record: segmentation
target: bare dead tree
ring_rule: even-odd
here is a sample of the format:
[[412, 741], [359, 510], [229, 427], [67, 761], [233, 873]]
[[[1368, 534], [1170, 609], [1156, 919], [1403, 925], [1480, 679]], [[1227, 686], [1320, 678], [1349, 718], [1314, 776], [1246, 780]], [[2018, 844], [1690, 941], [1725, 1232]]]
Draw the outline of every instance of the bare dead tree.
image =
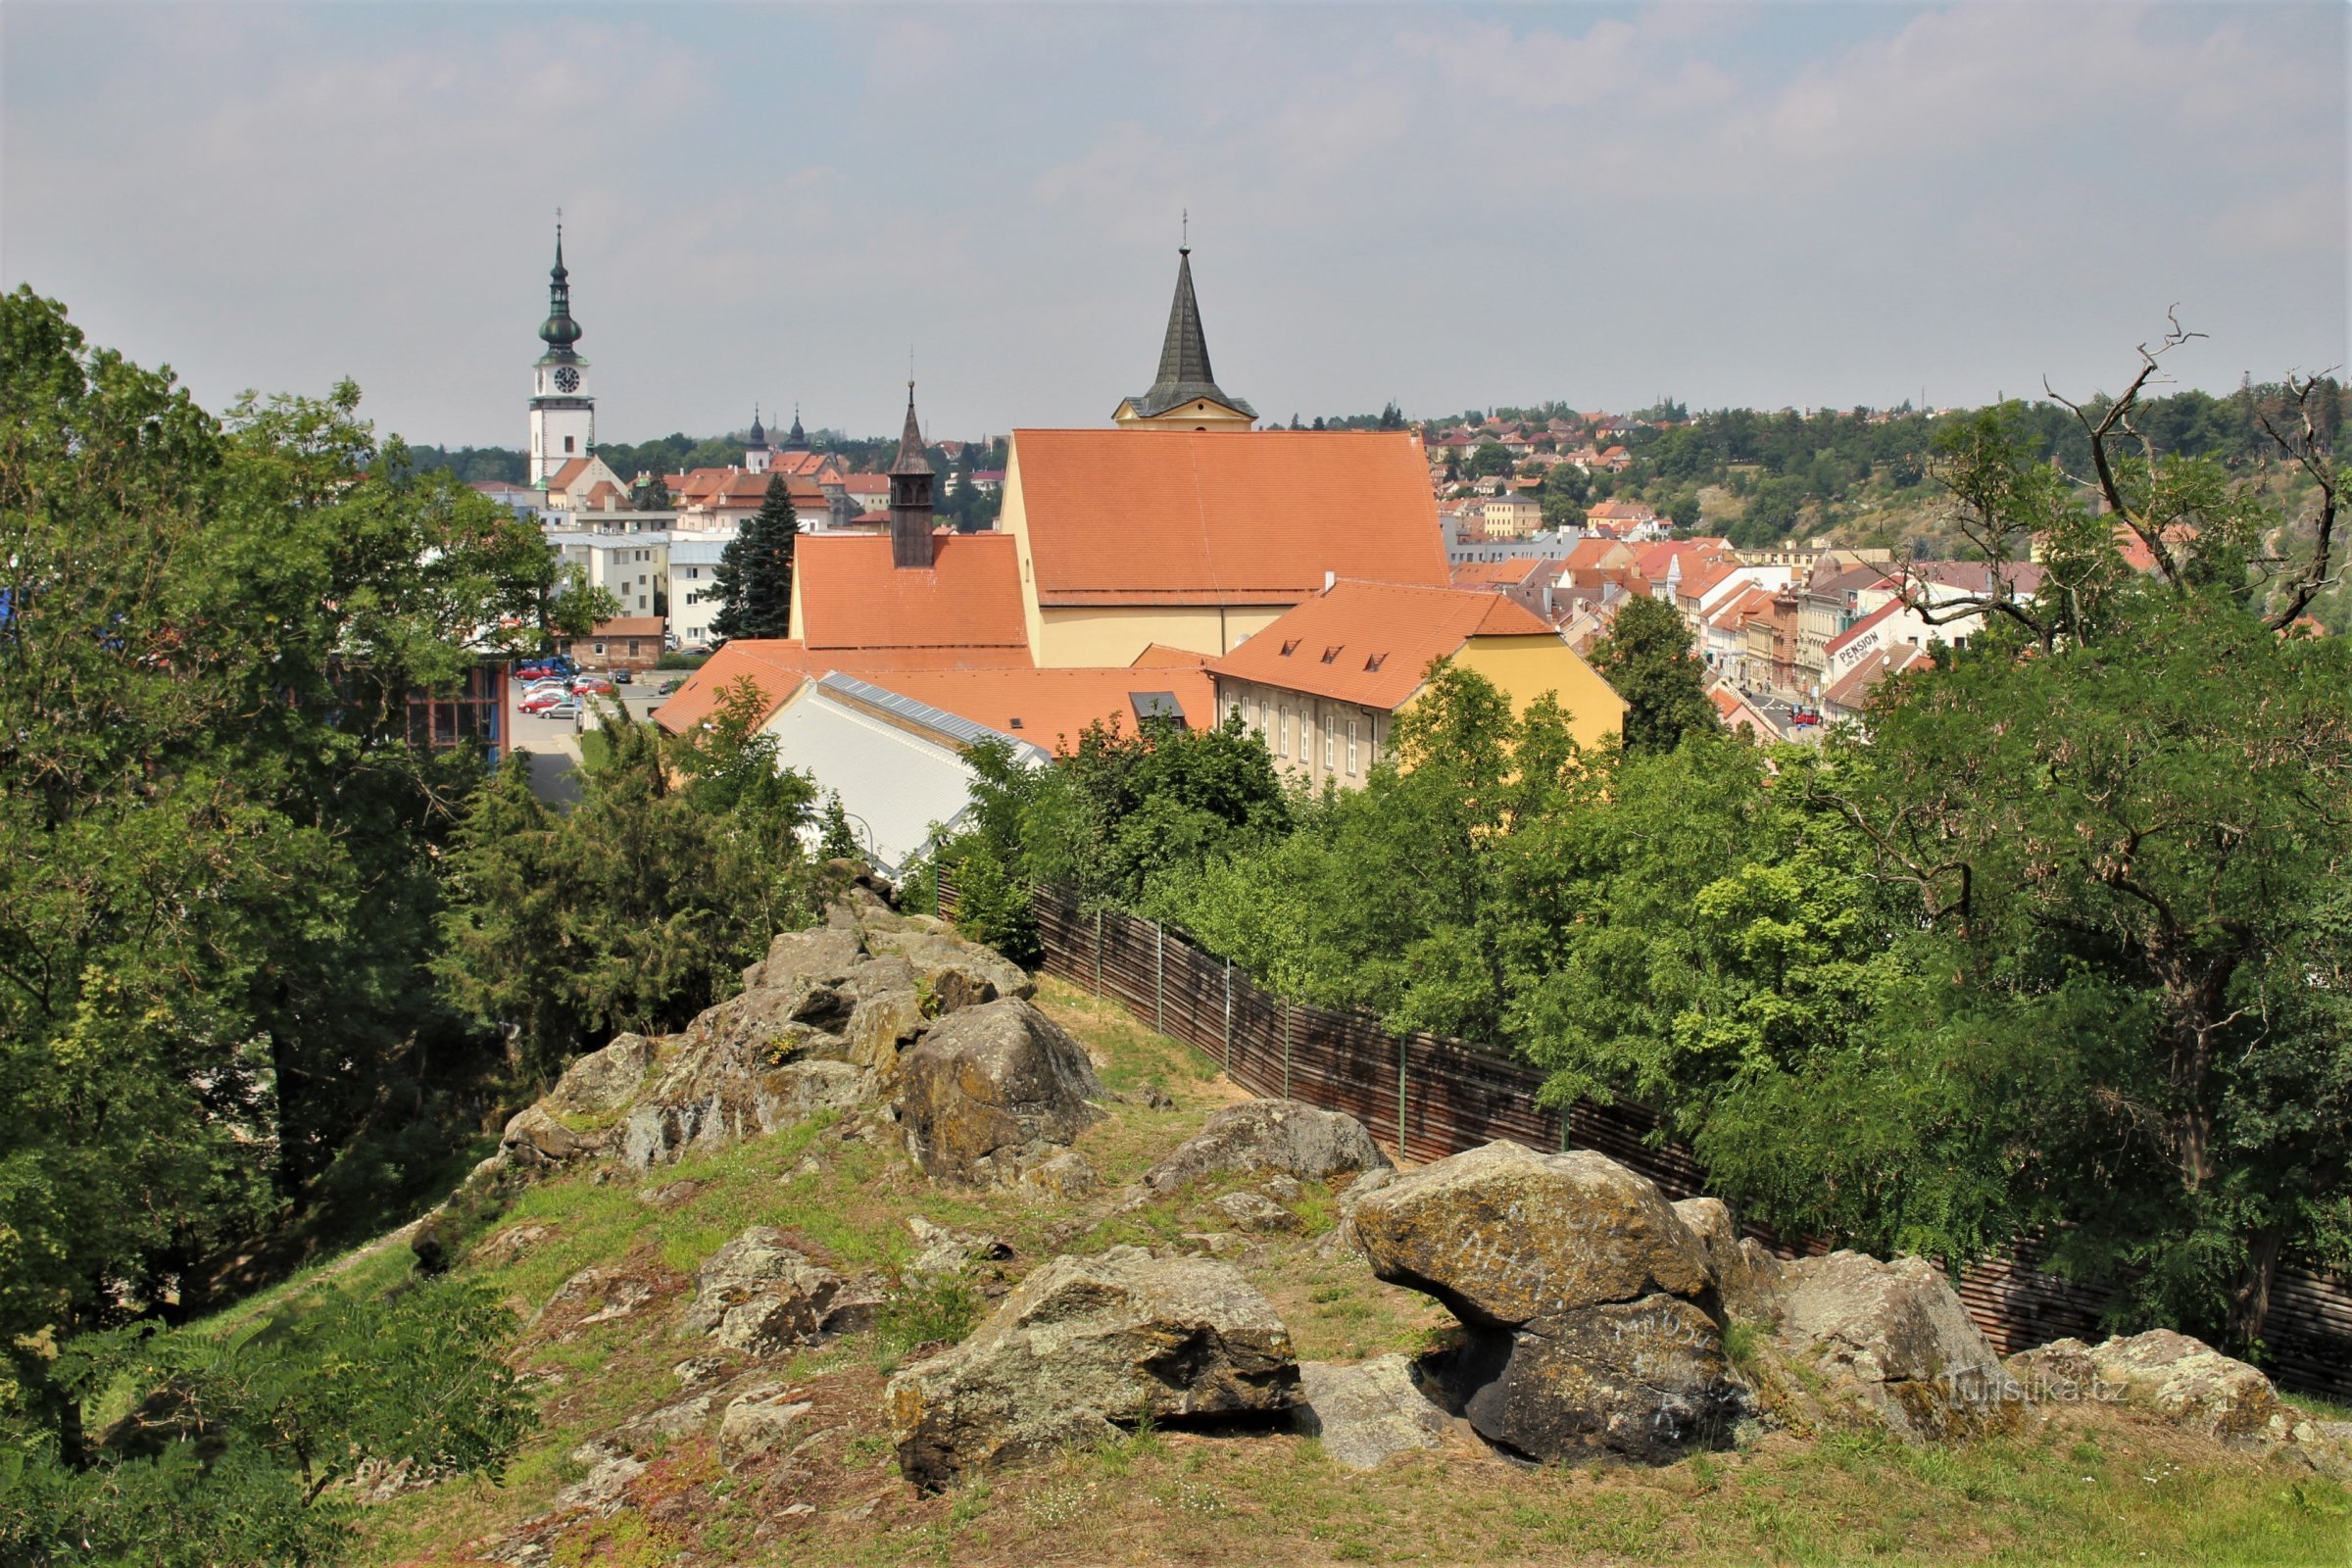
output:
[[2300, 573], [2287, 584], [2284, 595], [2266, 621], [2274, 630], [2282, 630], [2293, 623], [2315, 597], [2333, 585], [2333, 537], [2340, 507], [2341, 472], [2329, 449], [2330, 434], [2320, 426], [2312, 406], [2313, 393], [2327, 372], [2302, 378], [2290, 373], [2286, 383], [2293, 410], [2288, 428], [2281, 430], [2266, 409], [2256, 416], [2264, 431], [2318, 486], [2320, 498], [2312, 556]]

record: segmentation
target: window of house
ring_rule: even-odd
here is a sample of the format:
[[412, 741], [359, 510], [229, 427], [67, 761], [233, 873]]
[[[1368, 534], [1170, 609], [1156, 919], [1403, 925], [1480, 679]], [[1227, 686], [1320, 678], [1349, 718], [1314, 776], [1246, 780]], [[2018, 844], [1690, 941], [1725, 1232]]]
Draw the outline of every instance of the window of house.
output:
[[1279, 746], [1277, 750], [1277, 756], [1288, 758], [1291, 754], [1292, 740], [1292, 711], [1285, 705], [1280, 710]]
[[1290, 639], [1284, 641], [1280, 650], [1280, 657], [1291, 657], [1299, 645], [1299, 639]]
[[1323, 734], [1323, 752], [1322, 762], [1325, 770], [1329, 771], [1335, 768], [1336, 726], [1325, 726]]
[[1326, 648], [1322, 654], [1321, 662], [1329, 664], [1335, 662], [1342, 649], [1342, 645], [1333, 645]]
[[606, 654], [606, 645], [602, 642], [597, 642], [593, 644], [593, 652], [600, 656]]
[[1353, 777], [1358, 771], [1358, 752], [1357, 721], [1351, 718], [1347, 723], [1347, 772]]
[[575, 441], [574, 437], [567, 435], [564, 441], [564, 449], [567, 454], [574, 451]]

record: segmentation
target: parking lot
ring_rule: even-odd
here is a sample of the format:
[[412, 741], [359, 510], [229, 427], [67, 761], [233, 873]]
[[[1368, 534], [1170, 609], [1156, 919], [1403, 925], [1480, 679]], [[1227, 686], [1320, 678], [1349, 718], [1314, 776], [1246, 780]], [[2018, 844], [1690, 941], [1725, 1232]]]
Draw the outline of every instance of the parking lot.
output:
[[580, 793], [575, 771], [581, 760], [579, 725], [595, 723], [599, 711], [616, 700], [633, 720], [643, 721], [667, 698], [658, 690], [661, 684], [685, 678], [682, 671], [646, 672], [634, 683], [615, 685], [611, 694], [595, 694], [583, 699], [581, 715], [551, 718], [523, 711], [520, 706], [530, 683], [517, 677], [510, 679], [505, 730], [510, 748], [528, 752], [533, 757], [532, 779], [534, 795], [551, 804], [576, 803]]

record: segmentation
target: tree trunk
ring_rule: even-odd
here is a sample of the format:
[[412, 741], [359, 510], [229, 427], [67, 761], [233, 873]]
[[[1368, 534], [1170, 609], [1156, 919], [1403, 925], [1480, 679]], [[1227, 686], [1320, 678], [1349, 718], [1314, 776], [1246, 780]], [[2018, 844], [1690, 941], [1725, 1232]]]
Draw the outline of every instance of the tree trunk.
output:
[[2256, 1232], [2250, 1242], [2247, 1261], [2232, 1297], [2230, 1330], [2234, 1348], [2249, 1352], [2260, 1343], [2270, 1304], [2270, 1296], [2287, 1228], [2283, 1224], [2275, 1223]]

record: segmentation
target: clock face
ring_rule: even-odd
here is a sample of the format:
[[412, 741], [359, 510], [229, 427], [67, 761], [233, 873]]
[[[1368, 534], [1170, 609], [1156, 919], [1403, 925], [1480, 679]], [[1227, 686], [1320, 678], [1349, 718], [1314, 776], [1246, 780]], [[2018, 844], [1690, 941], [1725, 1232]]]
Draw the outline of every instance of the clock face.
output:
[[559, 391], [568, 394], [576, 391], [580, 384], [580, 377], [577, 370], [569, 367], [564, 367], [555, 371], [554, 382]]

